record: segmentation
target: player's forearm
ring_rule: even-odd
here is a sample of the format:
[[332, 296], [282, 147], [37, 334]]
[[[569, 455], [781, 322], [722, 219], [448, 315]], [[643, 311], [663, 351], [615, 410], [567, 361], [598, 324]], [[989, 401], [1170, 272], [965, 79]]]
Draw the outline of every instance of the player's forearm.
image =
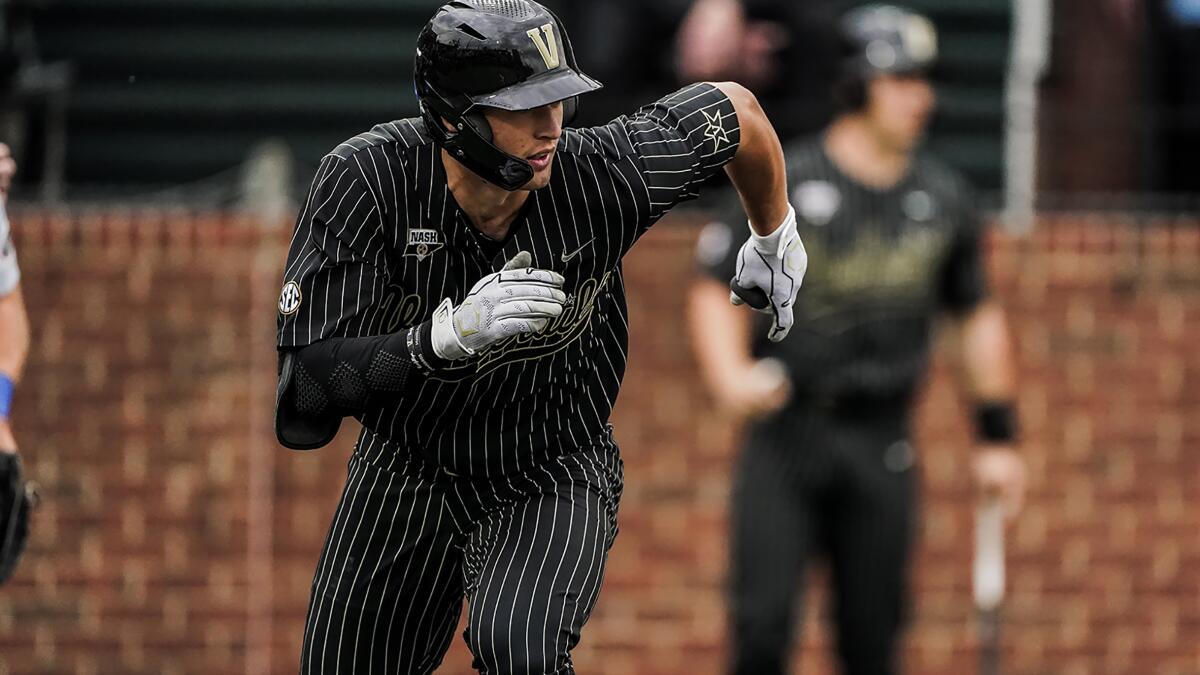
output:
[[964, 376], [966, 389], [978, 402], [1011, 402], [1015, 397], [1015, 367], [1010, 336], [1003, 310], [995, 302], [983, 302], [962, 319], [961, 334]]
[[785, 160], [780, 142], [773, 127], [753, 94], [743, 86], [727, 81], [713, 84], [728, 96], [735, 107], [740, 128], [740, 144], [734, 157], [724, 168], [737, 191], [753, 231], [760, 235], [771, 234], [787, 217], [788, 204]]
[[20, 287], [18, 286], [14, 291], [0, 298], [0, 375], [8, 378], [15, 383], [19, 381], [29, 351], [30, 337], [28, 320]]
[[750, 350], [750, 336], [749, 315], [730, 304], [728, 287], [706, 277], [695, 282], [689, 292], [688, 316], [689, 330], [702, 375], [710, 388], [717, 396], [732, 380], [742, 377], [754, 363]]
[[308, 345], [295, 352], [295, 372], [291, 374], [290, 394], [298, 412], [313, 415], [326, 415], [334, 413], [346, 416], [362, 413], [368, 405], [382, 397], [394, 398], [416, 393], [429, 375], [450, 364], [434, 354], [429, 346], [429, 323], [389, 335], [349, 338], [331, 338]]

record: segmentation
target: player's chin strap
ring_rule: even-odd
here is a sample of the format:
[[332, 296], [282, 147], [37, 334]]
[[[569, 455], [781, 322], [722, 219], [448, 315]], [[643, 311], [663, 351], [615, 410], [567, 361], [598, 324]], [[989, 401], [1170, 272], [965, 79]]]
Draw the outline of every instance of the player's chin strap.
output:
[[[529, 162], [504, 152], [492, 143], [490, 127], [481, 112], [469, 113], [460, 116], [441, 111], [434, 111], [422, 105], [422, 115], [428, 131], [439, 144], [468, 169], [492, 183], [508, 191], [514, 191], [527, 183], [534, 177], [534, 171]], [[454, 126], [454, 131], [445, 129], [441, 117]]]
[[[529, 162], [504, 152], [492, 143], [491, 128], [482, 112], [469, 112], [459, 115], [453, 112], [453, 106], [435, 97], [437, 110], [421, 104], [421, 113], [428, 131], [441, 146], [471, 171], [508, 191], [516, 190], [530, 181], [535, 173]], [[563, 100], [563, 127], [573, 121], [578, 109], [578, 97], [574, 96]], [[453, 131], [447, 129], [442, 122], [443, 118], [455, 127]]]

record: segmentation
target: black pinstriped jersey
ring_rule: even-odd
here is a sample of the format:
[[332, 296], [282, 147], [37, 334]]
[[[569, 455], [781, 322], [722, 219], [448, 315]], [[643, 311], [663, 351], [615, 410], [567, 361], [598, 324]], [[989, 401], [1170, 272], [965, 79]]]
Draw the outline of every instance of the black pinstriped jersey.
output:
[[357, 417], [365, 428], [360, 443], [383, 444], [398, 453], [412, 453], [456, 473], [488, 476], [510, 473], [585, 446], [608, 442], [607, 422], [625, 370], [628, 330], [621, 259], [643, 233], [675, 204], [696, 197], [699, 184], [732, 158], [741, 139], [736, 113], [728, 97], [711, 85], [697, 83], [604, 126], [563, 130], [548, 187], [532, 192], [503, 242], [490, 241], [472, 226], [448, 189], [440, 150], [416, 118], [383, 124], [342, 144], [322, 161], [291, 243], [279, 309], [278, 348], [297, 348], [326, 338], [369, 336], [395, 332], [426, 320], [444, 297], [458, 303], [478, 279], [495, 270], [520, 250], [530, 251], [534, 267], [556, 271], [566, 277], [567, 309], [540, 334], [514, 336], [476, 357], [437, 371], [402, 397], [373, 400]]
[[[940, 308], [958, 314], [976, 305], [988, 294], [980, 247], [981, 224], [974, 207], [972, 189], [958, 174], [926, 154], [916, 155], [906, 176], [894, 187], [875, 190], [844, 174], [825, 153], [822, 137], [796, 143], [786, 148], [790, 197], [797, 214], [798, 231], [808, 251], [809, 265], [795, 307], [795, 326], [786, 340], [774, 344], [760, 337], [754, 348], [759, 357], [775, 357], [786, 363], [800, 399], [806, 394], [824, 398], [843, 396], [891, 396], [909, 393], [923, 373], [927, 362], [932, 321]], [[728, 212], [704, 230], [698, 245], [698, 257], [707, 274], [725, 283], [732, 277], [745, 219], [731, 203]]]

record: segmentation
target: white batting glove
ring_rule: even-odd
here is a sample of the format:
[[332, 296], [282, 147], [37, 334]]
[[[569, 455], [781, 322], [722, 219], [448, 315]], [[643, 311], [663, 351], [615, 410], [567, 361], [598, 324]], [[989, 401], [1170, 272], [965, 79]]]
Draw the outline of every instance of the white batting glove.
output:
[[768, 334], [769, 340], [777, 342], [785, 338], [793, 324], [793, 305], [807, 268], [808, 261], [805, 249], [797, 232], [795, 211], [790, 205], [784, 222], [770, 235], [760, 236], [753, 232], [738, 252], [736, 273], [730, 284], [731, 289], [730, 302], [735, 305], [746, 304], [754, 310], [773, 315], [773, 322]]
[[433, 314], [431, 336], [433, 350], [441, 358], [451, 360], [467, 358], [487, 349], [495, 343], [517, 334], [542, 332], [552, 319], [561, 315], [567, 295], [561, 290], [565, 278], [555, 272], [531, 268], [531, 255], [523, 250], [506, 263], [502, 270], [485, 276], [476, 283], [460, 305], [453, 307], [449, 298], [445, 299]]

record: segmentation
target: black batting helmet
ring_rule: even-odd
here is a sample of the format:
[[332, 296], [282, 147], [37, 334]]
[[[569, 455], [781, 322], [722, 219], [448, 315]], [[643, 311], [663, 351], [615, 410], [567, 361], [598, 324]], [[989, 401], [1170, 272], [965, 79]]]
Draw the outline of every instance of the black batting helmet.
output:
[[[579, 71], [568, 36], [557, 17], [549, 10], [533, 0], [455, 0], [441, 7], [420, 33], [417, 42], [414, 75], [416, 92], [428, 131], [436, 142], [472, 171], [506, 190], [515, 190], [529, 181], [535, 172], [527, 161], [505, 153], [492, 143], [491, 129], [479, 108], [492, 107], [507, 110], [527, 110], [563, 100], [565, 125], [574, 114], [576, 96], [601, 88], [602, 84]], [[454, 128], [448, 131], [441, 122], [444, 118]]]
[[918, 13], [894, 5], [872, 4], [855, 8], [844, 15], [839, 25], [842, 59], [836, 94], [841, 104], [855, 110], [865, 104], [865, 85], [871, 78], [883, 74], [912, 75], [928, 75], [936, 64], [938, 47], [936, 29], [928, 18]]

